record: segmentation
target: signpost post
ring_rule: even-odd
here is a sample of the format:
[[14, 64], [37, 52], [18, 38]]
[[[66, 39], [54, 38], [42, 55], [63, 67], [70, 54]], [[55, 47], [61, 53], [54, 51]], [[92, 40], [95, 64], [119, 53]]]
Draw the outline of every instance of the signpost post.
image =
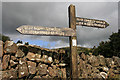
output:
[[77, 42], [76, 29], [76, 25], [91, 27], [101, 28], [105, 28], [110, 25], [106, 22], [102, 20], [90, 19], [86, 18], [76, 17], [75, 11], [75, 7], [74, 5], [70, 5], [68, 9], [69, 9], [69, 28], [55, 27], [46, 27], [38, 26], [24, 25], [17, 28], [16, 30], [22, 34], [30, 35], [34, 35], [49, 36], [60, 36], [69, 37], [70, 49], [70, 68], [71, 66], [70, 75], [70, 79], [76, 79], [78, 78], [78, 74], [77, 61]]
[[[77, 73], [78, 75], [77, 61], [77, 37], [75, 36], [71, 36], [69, 37], [70, 45], [70, 69], [71, 67], [70, 73], [70, 77], [75, 79], [79, 78], [78, 77]], [[75, 10], [75, 6], [74, 5], [70, 5], [69, 8], [69, 28], [71, 28], [75, 30], [76, 32], [76, 19]]]

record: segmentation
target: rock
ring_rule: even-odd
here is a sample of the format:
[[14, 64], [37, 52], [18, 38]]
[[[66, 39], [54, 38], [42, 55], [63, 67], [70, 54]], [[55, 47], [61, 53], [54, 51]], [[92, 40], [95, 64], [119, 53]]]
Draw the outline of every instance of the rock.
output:
[[58, 67], [56, 65], [52, 64], [50, 65], [54, 68], [52, 69], [56, 69]]
[[120, 74], [120, 70], [113, 70], [113, 73], [116, 74]]
[[92, 78], [94, 78], [98, 79], [102, 78], [100, 74], [94, 73], [91, 74]]
[[80, 56], [78, 54], [77, 58], [78, 66], [80, 62]]
[[19, 58], [24, 56], [24, 52], [23, 52], [19, 49], [18, 49], [15, 55], [15, 57], [18, 57]]
[[48, 57], [48, 63], [52, 63], [53, 61], [52, 57]]
[[47, 63], [48, 61], [48, 56], [47, 55], [43, 55], [41, 60], [43, 61], [41, 62]]
[[43, 64], [39, 63], [37, 67], [37, 75], [41, 75], [40, 76], [47, 74], [47, 69], [48, 65]]
[[38, 79], [42, 77], [40, 76], [35, 76], [34, 79]]
[[16, 44], [12, 41], [6, 41], [4, 47], [4, 53], [16, 54], [14, 53], [16, 53], [18, 48]]
[[29, 51], [26, 57], [27, 58], [32, 61], [35, 61], [36, 59], [36, 57], [34, 53], [30, 52]]
[[60, 68], [56, 69], [58, 70], [57, 74], [58, 78], [62, 78], [63, 74]]
[[106, 58], [105, 61], [107, 66], [110, 67], [115, 64], [114, 63], [114, 62], [112, 58]]
[[61, 70], [63, 74], [62, 78], [66, 79], [67, 78], [66, 73], [66, 68], [61, 68]]
[[114, 71], [111, 67], [108, 72], [109, 79], [110, 78], [112, 78], [116, 75], [112, 72]]
[[92, 72], [95, 73], [99, 73], [100, 71], [96, 68], [98, 67], [92, 67]]
[[100, 72], [100, 76], [105, 79], [108, 77], [108, 74], [104, 72]]
[[63, 63], [59, 63], [59, 64], [60, 67], [64, 67], [68, 64]]
[[120, 67], [120, 58], [115, 56], [113, 56], [113, 58], [114, 64]]
[[49, 80], [49, 75], [44, 75], [46, 76], [42, 76], [42, 79], [44, 80], [48, 78]]
[[86, 60], [86, 56], [83, 52], [81, 55], [81, 58], [84, 60]]
[[104, 56], [100, 55], [97, 56], [99, 65], [104, 66], [106, 65]]
[[39, 61], [46, 63], [51, 64], [53, 61], [52, 57], [48, 57], [48, 55], [43, 55], [41, 59]]
[[86, 69], [84, 69], [88, 71], [85, 71], [89, 74], [93, 73], [92, 72], [92, 66], [90, 64], [86, 64]]
[[17, 43], [18, 48], [19, 46], [23, 46], [25, 45], [21, 43]]
[[19, 79], [20, 78], [27, 76], [28, 76], [29, 72], [28, 74], [28, 68], [26, 62], [26, 60], [22, 58], [20, 58], [19, 61], [19, 73], [18, 71], [19, 75]]
[[14, 60], [10, 60], [10, 66], [15, 66], [15, 65], [19, 63], [17, 62], [12, 61]]
[[3, 41], [0, 40], [0, 56], [2, 59], [3, 53]]
[[90, 70], [92, 69], [92, 66], [90, 64], [86, 64], [87, 69]]
[[51, 77], [56, 77], [57, 75], [57, 70], [55, 69], [53, 69], [50, 67], [49, 66], [47, 71]]
[[2, 71], [2, 79], [8, 79], [13, 78], [17, 78], [17, 70], [13, 69], [9, 69], [11, 70]]
[[95, 66], [99, 66], [98, 60], [96, 56], [90, 55], [92, 56], [88, 57], [88, 63], [95, 67]]
[[29, 72], [31, 74], [35, 74], [36, 72], [36, 63], [35, 62], [27, 61]]
[[2, 68], [5, 70], [8, 66], [8, 64], [10, 60], [10, 55], [4, 55], [3, 57], [3, 61]]
[[58, 59], [54, 59], [54, 63], [58, 64], [59, 62], [59, 60]]
[[41, 54], [35, 54], [36, 61], [39, 62], [41, 61]]
[[65, 50], [61, 49], [57, 52], [64, 54], [65, 54]]
[[6, 71], [2, 71], [2, 79], [8, 78], [6, 79], [10, 78], [11, 75], [7, 69]]
[[103, 71], [108, 72], [109, 68], [107, 67], [103, 67], [103, 69], [102, 67]]
[[78, 66], [79, 69], [86, 69], [85, 61], [84, 61], [81, 59], [79, 60], [80, 62]]
[[88, 78], [88, 74], [84, 73], [82, 74], [82, 78]]
[[15, 61], [19, 61], [18, 60], [15, 56], [11, 56], [11, 60]]
[[42, 62], [47, 63], [52, 63], [53, 62], [52, 57], [48, 57], [47, 55], [43, 55], [41, 59], [41, 55], [40, 54], [36, 54], [29, 52], [26, 57], [27, 58], [32, 61]]
[[53, 59], [54, 63], [58, 64], [59, 62], [59, 60], [60, 54], [54, 54], [53, 57], [54, 61]]

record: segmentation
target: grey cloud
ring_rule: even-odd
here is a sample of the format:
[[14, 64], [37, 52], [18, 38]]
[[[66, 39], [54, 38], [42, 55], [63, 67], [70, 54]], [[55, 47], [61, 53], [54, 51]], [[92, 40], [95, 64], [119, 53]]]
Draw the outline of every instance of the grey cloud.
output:
[[[43, 37], [41, 36], [28, 36], [30, 37], [23, 36], [17, 32], [16, 31], [15, 29], [19, 26], [25, 24], [33, 25], [37, 25], [49, 27], [69, 27], [68, 18], [68, 6], [72, 3], [67, 3], [45, 2], [30, 2], [26, 3], [24, 2], [20, 3], [10, 2], [12, 3], [7, 2], [3, 2], [2, 15], [2, 19], [3, 23], [2, 28], [3, 26], [3, 34], [9, 35], [12, 39], [16, 39], [18, 38], [14, 36], [21, 36], [20, 39], [25, 39], [23, 38], [29, 39], [33, 39], [51, 41], [56, 41], [56, 47], [68, 45], [69, 41], [69, 38], [64, 37], [52, 36]], [[111, 33], [113, 32], [117, 32], [118, 26], [117, 22], [118, 18], [119, 17], [116, 17], [118, 13], [117, 5], [117, 1], [116, 3], [114, 2], [75, 2], [71, 4], [74, 4], [76, 7], [76, 14], [78, 17], [82, 17], [98, 19], [102, 19], [107, 21], [110, 25], [108, 28], [104, 29], [98, 29], [90, 28], [83, 26], [84, 27], [78, 26], [77, 27], [77, 35], [78, 45], [84, 46], [85, 45], [90, 46], [90, 47], [98, 45], [100, 41], [104, 40], [108, 40], [109, 35], [113, 34]]]

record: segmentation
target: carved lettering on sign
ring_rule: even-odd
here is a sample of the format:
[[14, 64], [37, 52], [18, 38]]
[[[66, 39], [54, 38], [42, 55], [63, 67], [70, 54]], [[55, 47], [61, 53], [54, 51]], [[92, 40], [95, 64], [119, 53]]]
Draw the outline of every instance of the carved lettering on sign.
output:
[[109, 24], [103, 20], [90, 19], [86, 18], [77, 17], [76, 20], [76, 25], [86, 26], [91, 27], [103, 28], [107, 28], [105, 27], [109, 26]]
[[52, 36], [76, 36], [76, 31], [70, 28], [54, 27], [47, 27], [37, 26], [23, 25], [24, 26], [19, 26], [21, 27], [17, 28], [17, 32], [18, 31], [23, 34], [27, 34], [30, 35], [28, 34], [39, 35]]

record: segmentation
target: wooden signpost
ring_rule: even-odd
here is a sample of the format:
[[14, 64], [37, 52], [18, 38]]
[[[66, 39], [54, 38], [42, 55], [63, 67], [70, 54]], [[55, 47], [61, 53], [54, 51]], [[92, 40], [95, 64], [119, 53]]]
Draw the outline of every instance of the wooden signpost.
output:
[[49, 27], [35, 26], [28, 25], [25, 25], [21, 26], [15, 30], [19, 31], [21, 34], [32, 35], [37, 35], [50, 36], [64, 36], [68, 37], [71, 36], [75, 36], [76, 34], [76, 33], [73, 29], [69, 28], [55, 27]]
[[91, 19], [86, 18], [76, 17], [76, 25], [78, 25], [90, 27], [103, 28], [105, 28], [110, 25], [105, 21], [101, 20]]
[[106, 22], [102, 20], [90, 19], [86, 18], [76, 17], [75, 11], [75, 7], [74, 5], [70, 5], [68, 9], [69, 11], [68, 10], [69, 14], [69, 28], [55, 27], [46, 27], [38, 26], [24, 25], [17, 28], [16, 30], [22, 34], [30, 35], [34, 35], [49, 36], [60, 36], [69, 37], [70, 45], [70, 68], [71, 66], [70, 75], [70, 79], [74, 79], [72, 78], [76, 79], [78, 78], [78, 74], [77, 61], [77, 42], [76, 29], [76, 25], [91, 27], [101, 28], [105, 28], [110, 25]]

